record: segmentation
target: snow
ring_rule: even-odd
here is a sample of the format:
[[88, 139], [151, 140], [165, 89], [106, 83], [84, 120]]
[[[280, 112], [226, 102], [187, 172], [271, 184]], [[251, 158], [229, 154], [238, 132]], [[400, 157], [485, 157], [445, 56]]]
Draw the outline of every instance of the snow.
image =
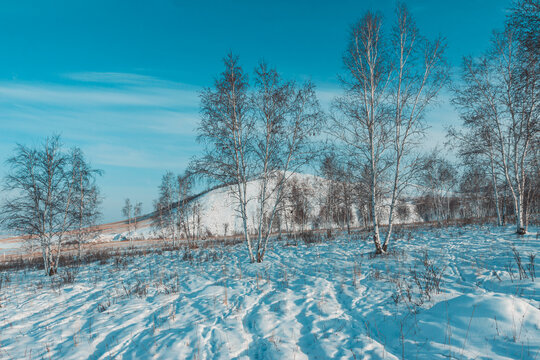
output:
[[[91, 263], [80, 268], [73, 283], [60, 283], [66, 269], [52, 281], [37, 270], [21, 270], [0, 273], [0, 358], [124, 359], [147, 358], [174, 359], [329, 359], [395, 359], [408, 358], [431, 359], [463, 358], [492, 359], [536, 359], [540, 352], [540, 289], [539, 280], [519, 279], [512, 246], [521, 254], [524, 266], [529, 265], [528, 254], [536, 254], [539, 247], [538, 228], [531, 227], [529, 236], [516, 236], [512, 227], [468, 227], [403, 231], [393, 245], [396, 252], [390, 257], [371, 257], [373, 244], [362, 234], [309, 244], [291, 239], [273, 243], [263, 264], [249, 264], [244, 244], [201, 249], [154, 253], [145, 256], [110, 259], [105, 264]], [[440, 291], [413, 309], [404, 301], [394, 302], [398, 280], [411, 282], [410, 269], [421, 270], [424, 252], [442, 272]]]
[[[234, 195], [235, 185], [230, 185], [207, 192], [194, 200], [200, 205], [200, 233], [221, 236], [242, 233], [243, 229], [242, 219], [239, 215], [238, 202]], [[307, 230], [314, 227], [313, 219], [318, 219], [321, 209], [321, 201], [327, 196], [328, 186], [326, 179], [310, 174], [290, 173], [288, 178], [309, 189], [307, 196], [309, 204], [307, 216], [309, 220], [306, 225]], [[257, 226], [254, 222], [257, 217], [257, 211], [259, 206], [258, 197], [262, 181], [257, 179], [247, 182], [247, 195], [248, 203], [247, 207], [248, 221], [248, 227], [252, 232], [256, 232]], [[417, 213], [412, 204], [407, 204], [409, 211], [409, 216], [405, 219], [394, 218], [394, 223], [409, 223], [423, 221]], [[388, 199], [380, 211], [381, 224], [388, 224], [390, 199]], [[357, 215], [360, 209], [353, 205], [353, 217], [350, 222], [352, 227], [362, 226]], [[142, 223], [141, 228], [135, 233], [143, 239], [153, 235], [149, 234]], [[299, 231], [301, 226], [292, 224], [289, 229]], [[337, 227], [337, 224], [323, 224], [324, 227]], [[275, 194], [270, 199], [269, 203], [273, 205]], [[193, 220], [190, 225], [194, 227]], [[283, 217], [281, 223], [285, 223]], [[273, 188], [274, 184], [269, 187]]]

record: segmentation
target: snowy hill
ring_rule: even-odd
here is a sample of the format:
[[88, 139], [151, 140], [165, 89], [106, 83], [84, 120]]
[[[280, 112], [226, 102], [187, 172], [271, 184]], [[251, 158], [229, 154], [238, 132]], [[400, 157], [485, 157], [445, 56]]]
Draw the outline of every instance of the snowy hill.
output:
[[[234, 184], [204, 192], [193, 197], [192, 204], [198, 207], [196, 219], [192, 216], [190, 227], [197, 227], [201, 236], [218, 236], [238, 234], [242, 232], [242, 220], [239, 215], [238, 203], [233, 194]], [[328, 194], [328, 181], [315, 175], [295, 173], [291, 175], [289, 181], [302, 188], [307, 200], [306, 208], [307, 212], [305, 224], [296, 223], [282, 213], [280, 217], [283, 231], [298, 231], [302, 229], [306, 230], [318, 228], [336, 228], [340, 226], [335, 223], [324, 223], [321, 219], [321, 209]], [[255, 220], [259, 203], [257, 198], [261, 185], [260, 179], [248, 182], [247, 191], [248, 204], [247, 208], [248, 218], [248, 226], [252, 232], [256, 230]], [[135, 238], [152, 238], [157, 236], [152, 226], [151, 218], [153, 214], [142, 216], [137, 230], [132, 233]], [[412, 204], [406, 203], [407, 216], [394, 218], [394, 223], [410, 223], [422, 221]], [[360, 210], [357, 205], [352, 203], [351, 227], [361, 227]], [[101, 236], [101, 240], [111, 239], [111, 235], [116, 239], [124, 238], [128, 236], [126, 229], [118, 233], [105, 233]], [[388, 205], [379, 211], [381, 224], [388, 224]], [[285, 200], [285, 207], [290, 209], [293, 205], [290, 200]]]

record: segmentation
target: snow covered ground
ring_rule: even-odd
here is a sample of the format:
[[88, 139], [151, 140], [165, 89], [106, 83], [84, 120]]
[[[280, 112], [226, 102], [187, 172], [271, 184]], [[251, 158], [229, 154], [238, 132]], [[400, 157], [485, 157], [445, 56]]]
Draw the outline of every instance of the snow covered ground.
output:
[[[263, 264], [248, 264], [245, 245], [158, 253], [145, 256], [117, 258], [82, 266], [72, 282], [59, 280], [67, 277], [66, 269], [52, 281], [36, 269], [0, 273], [0, 359], [106, 359], [110, 358], [131, 359], [218, 359], [241, 358], [264, 359], [455, 359], [540, 359], [540, 281], [531, 279], [529, 254], [536, 254], [540, 246], [536, 228], [530, 228], [531, 234], [521, 237], [514, 235], [513, 228], [473, 227], [402, 231], [399, 240], [391, 245], [397, 252], [387, 257], [371, 257], [372, 243], [363, 234], [310, 244], [291, 240], [274, 243]], [[527, 278], [520, 279], [512, 246], [519, 254]]]

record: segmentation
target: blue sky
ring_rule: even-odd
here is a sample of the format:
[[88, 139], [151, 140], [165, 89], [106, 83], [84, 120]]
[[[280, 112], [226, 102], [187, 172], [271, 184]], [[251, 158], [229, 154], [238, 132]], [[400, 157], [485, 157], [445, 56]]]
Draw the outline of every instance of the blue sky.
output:
[[[237, 53], [246, 69], [252, 69], [261, 58], [275, 66], [284, 76], [298, 80], [312, 79], [318, 87], [321, 102], [326, 106], [339, 91], [336, 76], [341, 70], [341, 55], [346, 45], [349, 26], [368, 9], [381, 11], [387, 20], [392, 20], [394, 1], [227, 1], [53, 0], [49, 1], [3, 0], [0, 4], [0, 170], [1, 177], [7, 171], [3, 162], [17, 143], [34, 144], [53, 133], [60, 133], [66, 146], [79, 145], [95, 167], [106, 171], [99, 181], [104, 197], [104, 221], [118, 220], [123, 199], [127, 197], [143, 203], [145, 211], [149, 211], [164, 170], [181, 171], [200, 149], [195, 140], [199, 104], [198, 93], [202, 87], [209, 86], [222, 67], [221, 59], [229, 50]], [[492, 30], [502, 26], [510, 0], [415, 1], [406, 1], [422, 33], [431, 37], [440, 34], [447, 38], [450, 65], [458, 67], [462, 56], [478, 54], [487, 47]], [[427, 118], [431, 127], [427, 148], [443, 140], [444, 130], [457, 116], [443, 93], [439, 106], [431, 110]]]

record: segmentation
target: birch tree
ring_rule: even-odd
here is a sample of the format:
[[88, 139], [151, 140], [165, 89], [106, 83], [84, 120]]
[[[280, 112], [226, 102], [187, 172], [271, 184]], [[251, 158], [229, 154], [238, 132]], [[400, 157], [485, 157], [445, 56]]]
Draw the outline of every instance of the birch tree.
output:
[[[2, 225], [6, 228], [22, 235], [29, 235], [29, 241], [37, 241], [41, 248], [44, 270], [47, 275], [52, 275], [57, 272], [62, 251], [66, 241], [74, 231], [76, 235], [81, 223], [81, 188], [78, 179], [86, 176], [81, 173], [81, 169], [88, 169], [84, 171], [92, 174], [93, 170], [83, 161], [82, 152], [77, 149], [73, 150], [71, 155], [63, 149], [59, 136], [52, 136], [47, 138], [43, 144], [37, 147], [18, 145], [15, 150], [15, 154], [7, 160], [9, 171], [5, 181], [5, 189], [10, 191], [11, 195], [2, 206]], [[83, 216], [87, 216], [83, 210]]]
[[159, 189], [160, 198], [154, 203], [155, 213], [153, 220], [153, 224], [161, 233], [161, 237], [172, 240], [172, 247], [176, 246], [178, 240], [184, 231], [186, 237], [190, 236], [189, 214], [190, 202], [191, 181], [189, 173], [182, 175], [175, 175], [168, 170], [163, 176]]
[[247, 206], [250, 199], [247, 189], [249, 180], [253, 179], [255, 172], [253, 164], [253, 146], [252, 142], [254, 127], [253, 116], [250, 116], [249, 91], [248, 79], [238, 62], [238, 58], [230, 53], [224, 60], [225, 69], [215, 81], [213, 88], [207, 88], [201, 92], [201, 122], [198, 130], [199, 134], [198, 139], [205, 147], [203, 156], [193, 162], [195, 172], [209, 178], [218, 184], [231, 185], [232, 196], [236, 199], [238, 206], [238, 212], [242, 222], [244, 238], [251, 263], [256, 260], [248, 226], [248, 219]]
[[[420, 35], [412, 18], [404, 5], [398, 5], [396, 12], [396, 24], [391, 32], [384, 33], [382, 18], [378, 15], [369, 12], [352, 27], [349, 45], [343, 57], [346, 73], [341, 79], [346, 94], [335, 101], [332, 127], [330, 131], [342, 144], [345, 152], [359, 163], [358, 169], [362, 169], [365, 163], [369, 176], [371, 221], [374, 233], [373, 237], [376, 253], [386, 253], [391, 236], [395, 208], [401, 194], [410, 182], [414, 161], [412, 151], [425, 127], [422, 121], [426, 110], [447, 80], [447, 72], [443, 56], [445, 45], [442, 39], [428, 41]], [[386, 198], [390, 198], [389, 213], [389, 226], [383, 244], [380, 237], [380, 214]]]
[[418, 184], [422, 186], [423, 197], [425, 209], [422, 211], [426, 216], [427, 221], [434, 215], [437, 221], [450, 220], [452, 213], [450, 204], [458, 181], [457, 174], [457, 170], [450, 161], [439, 155], [439, 149], [434, 149], [431, 153], [424, 156], [419, 159]]
[[161, 232], [161, 236], [165, 239], [171, 239], [173, 247], [175, 246], [177, 237], [178, 227], [177, 218], [175, 212], [174, 213], [175, 203], [178, 198], [178, 190], [175, 176], [172, 172], [168, 171], [163, 175], [159, 189], [159, 198], [155, 204], [155, 211], [158, 215], [154, 217], [154, 224]]
[[445, 42], [441, 37], [431, 41], [421, 36], [414, 20], [405, 5], [398, 4], [396, 10], [397, 21], [391, 34], [391, 55], [392, 69], [394, 73], [390, 88], [393, 120], [390, 131], [392, 140], [390, 151], [390, 158], [392, 163], [393, 181], [391, 189], [388, 228], [382, 248], [386, 252], [392, 233], [395, 208], [402, 192], [410, 184], [410, 180], [414, 174], [416, 159], [411, 153], [424, 133], [426, 128], [423, 120], [427, 108], [434, 100], [441, 89], [447, 81], [448, 71], [444, 58]]
[[256, 245], [256, 262], [263, 262], [275, 218], [284, 198], [284, 188], [289, 178], [300, 169], [309, 163], [317, 154], [313, 140], [314, 136], [320, 130], [323, 118], [321, 113], [313, 84], [307, 82], [302, 85], [298, 85], [293, 82], [283, 80], [276, 70], [268, 67], [265, 63], [261, 63], [255, 70], [255, 88], [252, 99], [255, 122], [254, 143], [255, 158], [260, 181], [258, 199], [258, 209], [256, 217], [257, 234]]
[[[526, 215], [524, 211], [527, 187], [530, 178], [535, 177], [534, 164], [537, 160], [540, 129], [540, 59], [536, 47], [530, 46], [530, 42], [538, 38], [538, 30], [528, 35], [523, 35], [520, 29], [514, 25], [520, 15], [515, 11], [503, 31], [494, 33], [491, 47], [486, 54], [478, 58], [467, 57], [463, 60], [462, 85], [457, 88], [454, 102], [461, 111], [466, 139], [475, 142], [477, 137], [471, 134], [486, 133], [488, 141], [484, 151], [502, 178], [512, 197], [517, 233], [526, 233]], [[516, 4], [528, 3], [523, 1]], [[539, 13], [537, 6], [536, 17]], [[530, 14], [534, 19], [535, 13]], [[493, 175], [494, 183], [497, 178]]]
[[[489, 174], [490, 186], [494, 200], [495, 209], [498, 227], [503, 225], [503, 213], [501, 210], [499, 188], [501, 184], [505, 181], [497, 162], [495, 140], [492, 129], [489, 127], [492, 122], [484, 120], [492, 115], [484, 108], [478, 108], [479, 97], [475, 94], [468, 90], [459, 89], [454, 91], [457, 97], [452, 101], [459, 106], [465, 104], [467, 106], [461, 106], [461, 116], [466, 126], [467, 130], [461, 130], [451, 126], [448, 131], [449, 143], [453, 148], [457, 148], [459, 156], [465, 164], [472, 164]], [[466, 63], [472, 61], [467, 58]]]
[[97, 235], [98, 231], [96, 230], [95, 226], [101, 214], [99, 207], [101, 200], [99, 194], [99, 189], [96, 183], [96, 177], [102, 175], [102, 171], [92, 168], [85, 158], [81, 150], [76, 148], [71, 151], [71, 172], [69, 175], [73, 184], [72, 216], [74, 219], [74, 229], [70, 234], [77, 244], [79, 262], [81, 258], [82, 245]]
[[138, 223], [142, 214], [142, 202], [136, 202], [133, 208], [133, 226], [135, 231], [136, 231], [138, 227]]
[[133, 213], [134, 207], [129, 198], [126, 198], [122, 210], [122, 215], [126, 218], [127, 228], [127, 232], [130, 244], [130, 247], [132, 247], [133, 227]]
[[183, 232], [185, 238], [189, 239], [191, 232], [191, 226], [189, 220], [190, 214], [193, 209], [192, 193], [193, 181], [193, 175], [188, 170], [183, 173], [176, 176], [177, 193], [176, 214], [176, 222], [179, 227], [179, 236]]
[[380, 177], [388, 167], [388, 163], [385, 157], [389, 144], [391, 122], [387, 105], [388, 95], [387, 91], [391, 78], [391, 65], [388, 61], [386, 45], [382, 36], [382, 17], [368, 11], [361, 20], [352, 27], [349, 44], [343, 57], [346, 73], [341, 79], [342, 85], [345, 91], [345, 96], [336, 99], [333, 105], [334, 111], [330, 133], [342, 143], [349, 156], [367, 164], [369, 175], [370, 198], [372, 215], [373, 239], [377, 254], [384, 252], [380, 239], [378, 209], [381, 205], [377, 195], [380, 187]]
[[336, 152], [331, 152], [324, 156], [320, 171], [322, 176], [326, 179], [326, 184], [327, 192], [321, 209], [323, 213], [322, 215], [326, 218], [328, 225], [335, 223], [342, 227], [346, 227], [349, 235], [351, 232], [351, 223], [353, 219], [353, 203], [356, 202], [358, 206], [361, 200], [355, 196], [357, 192], [355, 188], [359, 182], [353, 179], [353, 173], [346, 159], [341, 159]]
[[519, 43], [524, 52], [536, 57], [540, 56], [540, 0], [519, 0], [514, 2], [508, 19], [508, 26], [512, 28]]
[[491, 188], [492, 186], [489, 175], [486, 171], [485, 166], [474, 163], [466, 163], [459, 183], [459, 193], [463, 201], [461, 205], [462, 218], [469, 218], [493, 216], [496, 207], [501, 208], [496, 203]]
[[[201, 93], [202, 119], [199, 129], [199, 140], [206, 145], [205, 154], [202, 158], [195, 161], [194, 166], [197, 173], [204, 175], [223, 185], [232, 185], [232, 193], [238, 204], [238, 210], [242, 221], [244, 236], [251, 262], [261, 262], [264, 258], [274, 221], [283, 201], [285, 184], [293, 173], [304, 166], [316, 155], [312, 139], [320, 127], [322, 117], [313, 84], [309, 82], [299, 85], [293, 82], [283, 80], [276, 70], [262, 62], [255, 70], [253, 85], [251, 86], [236, 57], [230, 55], [224, 59], [225, 70], [216, 81], [213, 89], [207, 89]], [[250, 200], [257, 200], [257, 210], [251, 219], [248, 219], [247, 205]], [[250, 180], [258, 180], [259, 188], [251, 199], [247, 189]], [[252, 240], [248, 224], [253, 224], [257, 235]]]

